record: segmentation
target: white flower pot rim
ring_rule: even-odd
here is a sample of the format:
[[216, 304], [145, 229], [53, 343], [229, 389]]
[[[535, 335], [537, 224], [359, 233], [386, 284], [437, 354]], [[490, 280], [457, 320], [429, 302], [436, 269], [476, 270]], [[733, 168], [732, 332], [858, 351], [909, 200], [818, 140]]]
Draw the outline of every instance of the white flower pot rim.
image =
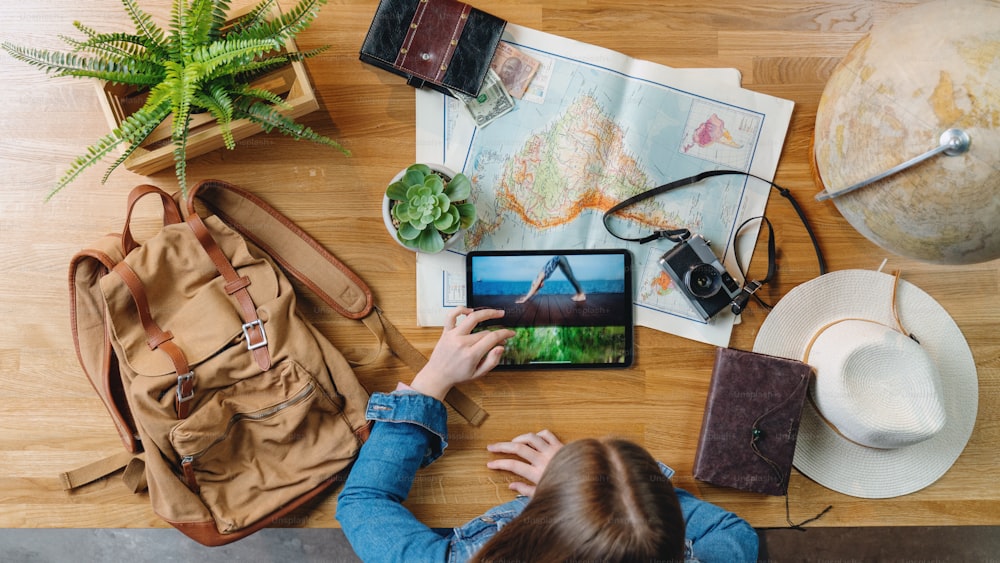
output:
[[[404, 248], [416, 252], [424, 252], [407, 246], [400, 241], [396, 235], [397, 230], [393, 222], [391, 211], [391, 201], [383, 192], [382, 213], [383, 219], [386, 229], [392, 240]], [[445, 165], [434, 163], [423, 163], [434, 171], [445, 175], [451, 179], [458, 173]], [[445, 240], [445, 243], [442, 252], [457, 244], [463, 237], [464, 229], [460, 229]], [[406, 168], [402, 168], [386, 185], [390, 185], [401, 179], [406, 172]]]

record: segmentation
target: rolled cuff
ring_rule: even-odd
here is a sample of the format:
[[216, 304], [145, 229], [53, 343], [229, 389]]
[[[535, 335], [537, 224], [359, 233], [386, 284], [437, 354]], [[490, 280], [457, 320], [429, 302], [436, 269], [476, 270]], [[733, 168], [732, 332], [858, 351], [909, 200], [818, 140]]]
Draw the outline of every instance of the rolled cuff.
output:
[[371, 395], [366, 412], [366, 419], [377, 422], [410, 424], [422, 428], [429, 434], [427, 448], [420, 466], [425, 467], [442, 455], [447, 446], [447, 410], [440, 401], [432, 397], [404, 389], [395, 391], [389, 394], [383, 393], [375, 393]]

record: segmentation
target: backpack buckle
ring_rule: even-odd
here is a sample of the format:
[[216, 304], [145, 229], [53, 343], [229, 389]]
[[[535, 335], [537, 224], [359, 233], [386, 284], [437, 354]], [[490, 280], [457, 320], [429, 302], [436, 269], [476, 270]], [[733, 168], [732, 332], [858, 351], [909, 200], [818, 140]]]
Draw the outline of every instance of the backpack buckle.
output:
[[[263, 323], [259, 318], [255, 320], [244, 324], [242, 326], [243, 335], [247, 343], [247, 349], [250, 351], [267, 346], [268, 342]], [[249, 330], [255, 327], [259, 328], [261, 342], [252, 342]]]
[[193, 370], [183, 375], [178, 375], [177, 379], [176, 394], [177, 404], [186, 402], [194, 398], [194, 389], [192, 384], [188, 390], [188, 394], [184, 396], [184, 384], [194, 379], [194, 373]]

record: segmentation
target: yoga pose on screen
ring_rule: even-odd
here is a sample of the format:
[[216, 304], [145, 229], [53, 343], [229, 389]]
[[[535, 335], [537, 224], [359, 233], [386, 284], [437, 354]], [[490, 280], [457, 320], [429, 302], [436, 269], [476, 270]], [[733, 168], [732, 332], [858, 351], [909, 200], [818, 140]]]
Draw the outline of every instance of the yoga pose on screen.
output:
[[558, 267], [575, 289], [576, 293], [571, 299], [578, 302], [586, 301], [586, 295], [576, 278], [568, 261], [565, 256], [560, 255], [552, 258], [545, 265], [534, 280], [528, 293], [524, 296], [516, 300], [516, 303], [523, 303], [531, 299], [544, 285], [545, 280], [547, 280]]

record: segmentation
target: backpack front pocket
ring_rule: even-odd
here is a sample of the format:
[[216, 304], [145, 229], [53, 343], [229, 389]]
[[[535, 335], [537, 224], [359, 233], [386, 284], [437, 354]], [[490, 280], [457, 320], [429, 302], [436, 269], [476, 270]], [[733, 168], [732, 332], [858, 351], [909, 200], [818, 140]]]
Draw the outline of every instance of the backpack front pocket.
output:
[[360, 443], [342, 412], [343, 398], [330, 396], [314, 378], [295, 362], [288, 360], [255, 377], [242, 380], [229, 387], [219, 390], [186, 419], [178, 423], [171, 431], [170, 440], [180, 461], [180, 474], [191, 489], [198, 493], [215, 518], [220, 533], [227, 533], [250, 525], [319, 485], [345, 468], [357, 453]]

